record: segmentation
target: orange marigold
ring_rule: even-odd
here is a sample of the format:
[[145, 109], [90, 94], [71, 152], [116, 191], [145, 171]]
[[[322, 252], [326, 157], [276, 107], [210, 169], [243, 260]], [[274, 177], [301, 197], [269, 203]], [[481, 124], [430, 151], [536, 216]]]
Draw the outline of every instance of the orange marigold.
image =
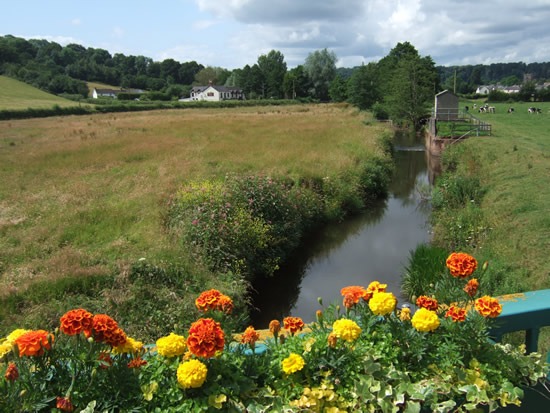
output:
[[367, 291], [365, 296], [365, 300], [370, 300], [375, 293], [382, 292], [386, 292], [387, 284], [382, 284], [377, 281], [372, 281], [367, 288]]
[[259, 333], [255, 330], [253, 326], [249, 326], [245, 331], [242, 336], [241, 339], [241, 343], [245, 344], [249, 344], [252, 346], [254, 346], [256, 342], [260, 339], [260, 337]]
[[148, 362], [144, 360], [139, 357], [137, 357], [129, 362], [127, 366], [129, 367], [127, 368], [139, 368], [146, 365], [147, 363]]
[[296, 332], [303, 330], [304, 324], [301, 318], [297, 317], [287, 317], [283, 319], [284, 328], [289, 330], [293, 336]]
[[479, 285], [479, 281], [475, 278], [470, 279], [464, 289], [464, 291], [472, 298], [474, 297], [477, 292]]
[[341, 293], [343, 297], [351, 296], [351, 299], [352, 297], [354, 303], [358, 303], [361, 298], [364, 298], [367, 292], [364, 287], [358, 286], [349, 286], [341, 289]]
[[[37, 330], [35, 331], [30, 331], [19, 336], [15, 341], [17, 345], [21, 356], [25, 355], [30, 356], [40, 356], [44, 354], [44, 349], [49, 350], [51, 349], [50, 344], [48, 337], [49, 333], [44, 330]], [[51, 341], [53, 342], [54, 337], [55, 336], [51, 335]]]
[[446, 264], [449, 269], [452, 276], [461, 278], [465, 278], [469, 276], [476, 270], [477, 266], [477, 260], [473, 257], [468, 254], [464, 253], [453, 253], [446, 259]]
[[224, 295], [222, 295], [218, 301], [216, 309], [227, 314], [231, 314], [233, 310], [233, 303], [232, 299], [228, 296]]
[[7, 368], [5, 373], [5, 377], [6, 381], [11, 382], [9, 381], [13, 382], [16, 381], [19, 377], [19, 373], [15, 363], [10, 363]]
[[64, 411], [69, 412], [73, 412], [74, 408], [74, 407], [69, 398], [63, 398], [58, 396], [57, 399], [56, 407], [61, 410]]
[[93, 315], [84, 309], [76, 309], [66, 312], [60, 319], [60, 330], [64, 333], [68, 335], [77, 335], [86, 330], [90, 330], [92, 323]]
[[430, 297], [424, 296], [419, 296], [416, 302], [416, 305], [421, 308], [425, 308], [432, 311], [436, 311], [438, 307], [438, 303], [436, 299]]
[[272, 334], [276, 336], [280, 331], [281, 330], [281, 326], [279, 321], [277, 320], [272, 320], [269, 324], [269, 329]]
[[84, 330], [86, 337], [92, 336], [96, 342], [104, 342], [114, 347], [126, 343], [126, 335], [123, 330], [118, 327], [118, 323], [110, 317], [104, 314], [96, 314], [92, 320], [92, 325], [90, 330]]
[[502, 311], [502, 307], [498, 300], [489, 296], [485, 296], [480, 298], [475, 301], [475, 307], [478, 312], [485, 317], [494, 318], [498, 316]]
[[215, 355], [216, 352], [224, 349], [224, 341], [225, 335], [219, 323], [210, 318], [206, 319], [200, 319], [192, 324], [189, 330], [189, 335], [187, 339], [187, 345], [189, 349], [195, 356], [209, 358]]
[[213, 289], [206, 291], [202, 292], [199, 297], [194, 301], [198, 309], [204, 312], [211, 310], [215, 310], [224, 312], [228, 314], [232, 313], [233, 307], [233, 303], [230, 297], [224, 295], [215, 289]]
[[329, 347], [333, 348], [336, 346], [338, 338], [332, 331], [328, 336], [327, 339], [327, 343]]
[[456, 306], [450, 306], [448, 311], [446, 312], [445, 317], [447, 318], [451, 317], [453, 322], [464, 322], [466, 319], [467, 310], [465, 308], [461, 308]]
[[348, 294], [344, 297], [343, 302], [343, 304], [345, 308], [350, 309], [355, 305], [355, 300], [353, 295], [349, 294]]

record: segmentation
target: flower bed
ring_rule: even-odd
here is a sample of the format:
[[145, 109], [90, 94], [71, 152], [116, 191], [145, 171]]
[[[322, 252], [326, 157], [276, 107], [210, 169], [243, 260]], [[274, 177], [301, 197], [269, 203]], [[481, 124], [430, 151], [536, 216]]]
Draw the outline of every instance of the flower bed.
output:
[[215, 290], [206, 291], [196, 298], [197, 311], [203, 315], [187, 329], [159, 338], [152, 349], [127, 336], [114, 319], [102, 314], [94, 315], [82, 309], [72, 310], [61, 317], [60, 326], [55, 332], [15, 330], [0, 343], [1, 371], [5, 377], [0, 386], [0, 410], [13, 412], [58, 409], [62, 411], [151, 411], [174, 412], [205, 411], [303, 411], [334, 412], [351, 411], [418, 412], [422, 408], [434, 411], [467, 411], [483, 405], [490, 411], [509, 404], [520, 404], [524, 386], [534, 386], [546, 377], [548, 367], [537, 353], [525, 354], [524, 348], [492, 343], [488, 338], [488, 329], [503, 307], [492, 297], [477, 297], [477, 285], [472, 276], [477, 270], [477, 261], [467, 254], [452, 254], [446, 262], [451, 274], [447, 296], [456, 293], [455, 300], [443, 305], [435, 297], [419, 296], [416, 302], [418, 309], [414, 312], [408, 307], [398, 308], [395, 296], [382, 283], [374, 282], [367, 287], [353, 286], [342, 288], [343, 304], [324, 307], [321, 299], [317, 319], [304, 335], [304, 323], [296, 316], [270, 322], [270, 338], [263, 337], [262, 351], [256, 351], [262, 336], [251, 326], [240, 336], [228, 336], [224, 327], [233, 315], [231, 298]]

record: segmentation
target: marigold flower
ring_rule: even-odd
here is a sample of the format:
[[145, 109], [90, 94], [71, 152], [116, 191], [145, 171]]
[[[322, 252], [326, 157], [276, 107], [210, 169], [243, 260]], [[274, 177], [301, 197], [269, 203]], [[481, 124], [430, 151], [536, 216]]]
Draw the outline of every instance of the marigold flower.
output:
[[126, 341], [126, 342], [117, 346], [113, 348], [113, 352], [120, 354], [127, 353], [132, 354], [136, 354], [140, 353], [143, 349], [143, 343], [132, 338], [128, 337], [127, 336]]
[[15, 363], [10, 363], [7, 368], [5, 373], [5, 377], [6, 381], [11, 382], [9, 381], [13, 382], [16, 381], [19, 377], [19, 372]]
[[100, 362], [99, 368], [106, 369], [113, 365], [114, 362], [109, 353], [105, 352], [101, 352], [98, 357], [98, 359]]
[[178, 335], [172, 332], [169, 336], [159, 338], [156, 342], [157, 349], [157, 353], [165, 357], [173, 357], [182, 355], [185, 353], [187, 345], [186, 344], [186, 340], [184, 336]]
[[211, 310], [216, 310], [224, 312], [228, 314], [232, 313], [233, 307], [233, 303], [230, 297], [224, 295], [217, 290], [213, 289], [206, 291], [202, 292], [199, 297], [194, 301], [198, 309], [204, 312]]
[[399, 316], [400, 320], [404, 322], [412, 320], [411, 319], [410, 310], [411, 309], [407, 307], [403, 307], [400, 312]]
[[348, 294], [344, 297], [343, 302], [343, 304], [345, 308], [350, 309], [355, 305], [355, 303], [353, 295], [349, 294]]
[[272, 320], [269, 324], [269, 329], [271, 333], [275, 336], [280, 332], [281, 328], [280, 322], [277, 320]]
[[372, 281], [367, 288], [367, 292], [365, 296], [365, 300], [370, 300], [375, 293], [382, 292], [386, 292], [387, 284], [382, 284], [377, 281]]
[[354, 304], [358, 303], [361, 298], [364, 298], [367, 292], [364, 287], [358, 286], [349, 286], [341, 289], [341, 293], [343, 297], [350, 296], [352, 297]]
[[118, 328], [109, 333], [105, 331], [104, 338], [105, 336], [104, 341], [108, 344], [113, 347], [117, 347], [125, 344], [127, 340], [127, 337], [125, 333], [122, 329]]
[[419, 296], [416, 302], [416, 305], [421, 308], [425, 308], [429, 310], [436, 311], [438, 307], [438, 303], [436, 299], [430, 297], [424, 296]]
[[336, 346], [338, 337], [336, 335], [334, 332], [331, 332], [328, 336], [327, 338], [328, 346], [333, 348]]
[[393, 294], [384, 292], [377, 292], [379, 293], [374, 293], [372, 297], [369, 301], [369, 307], [374, 314], [379, 315], [384, 315], [389, 313], [393, 311], [397, 303], [397, 300]]
[[453, 322], [464, 322], [466, 319], [467, 310], [466, 309], [455, 306], [450, 306], [449, 310], [446, 312], [445, 317], [447, 318], [451, 317]]
[[318, 322], [321, 322], [323, 319], [323, 312], [321, 310], [317, 310], [316, 313], [316, 318]]
[[114, 347], [118, 346], [126, 342], [126, 336], [123, 330], [118, 327], [118, 323], [113, 319], [107, 315], [103, 314], [96, 314], [92, 320], [91, 329], [83, 331], [87, 338], [92, 337], [97, 342], [104, 342]]
[[333, 324], [333, 332], [335, 336], [346, 341], [351, 342], [357, 339], [361, 332], [361, 328], [354, 321], [347, 319], [338, 319]]
[[[30, 356], [39, 356], [43, 355], [45, 349], [50, 351], [50, 344], [48, 338], [49, 333], [44, 330], [38, 330], [34, 331], [30, 331], [19, 336], [15, 341], [17, 345], [21, 356], [25, 355]], [[51, 335], [51, 339], [53, 343], [53, 335]]]
[[479, 285], [479, 281], [475, 278], [470, 279], [464, 289], [464, 291], [472, 298], [474, 297], [477, 292]]
[[64, 333], [68, 335], [77, 335], [86, 330], [90, 330], [92, 325], [93, 315], [84, 309], [76, 309], [66, 312], [60, 319], [60, 330]]
[[293, 336], [296, 332], [303, 330], [304, 324], [301, 318], [297, 317], [287, 317], [283, 319], [284, 328], [289, 330]]
[[446, 259], [446, 264], [449, 269], [452, 276], [461, 278], [465, 278], [469, 276], [476, 270], [477, 266], [477, 260], [473, 257], [468, 254], [464, 253], [453, 253]]
[[57, 409], [68, 412], [73, 412], [74, 408], [74, 407], [69, 398], [63, 398], [58, 396], [56, 405]]
[[485, 296], [480, 298], [475, 301], [475, 307], [478, 312], [485, 317], [494, 318], [498, 316], [502, 311], [502, 307], [498, 300], [489, 296]]
[[255, 330], [253, 326], [249, 326], [245, 331], [242, 336], [241, 339], [241, 343], [246, 344], [250, 344], [253, 348], [255, 344], [260, 338], [260, 337], [259, 333]]
[[428, 332], [432, 331], [438, 328], [440, 324], [439, 318], [435, 312], [424, 308], [422, 308], [414, 313], [411, 321], [414, 328], [419, 331]]
[[139, 357], [137, 357], [129, 362], [127, 366], [129, 367], [127, 368], [139, 368], [146, 365], [147, 363], [148, 362], [144, 360]]
[[208, 370], [206, 366], [198, 360], [194, 359], [180, 364], [177, 370], [177, 377], [179, 384], [185, 388], [198, 388], [202, 386], [206, 379]]
[[192, 324], [189, 330], [189, 335], [187, 339], [187, 345], [189, 349], [195, 356], [209, 358], [215, 355], [217, 351], [222, 351], [224, 347], [224, 341], [225, 335], [219, 324], [212, 319], [200, 319]]
[[6, 340], [6, 341], [0, 344], [0, 359], [1, 359], [7, 354], [12, 351], [14, 343], [13, 341]]
[[23, 334], [28, 332], [32, 330], [20, 329], [15, 329], [17, 330], [13, 330], [6, 338], [8, 342], [9, 341], [13, 343], [17, 338]]
[[287, 358], [282, 361], [282, 367], [283, 371], [287, 374], [291, 374], [303, 369], [305, 365], [305, 361], [299, 354], [291, 353]]

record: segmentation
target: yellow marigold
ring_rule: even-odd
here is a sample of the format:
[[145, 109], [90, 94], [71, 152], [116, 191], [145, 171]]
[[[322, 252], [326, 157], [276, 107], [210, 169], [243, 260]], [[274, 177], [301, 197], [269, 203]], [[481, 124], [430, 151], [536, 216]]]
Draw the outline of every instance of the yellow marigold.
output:
[[193, 360], [186, 361], [180, 364], [177, 370], [177, 377], [179, 384], [185, 388], [198, 388], [202, 386], [206, 379], [208, 370], [205, 364], [195, 359], [191, 359]]
[[158, 354], [166, 357], [170, 357], [179, 356], [184, 354], [187, 346], [185, 337], [171, 333], [169, 334], [171, 335], [160, 338], [156, 341], [157, 350]]
[[397, 303], [397, 300], [393, 294], [384, 292], [377, 292], [379, 293], [374, 293], [372, 297], [369, 301], [369, 307], [374, 314], [379, 315], [384, 315], [389, 313], [393, 311]]
[[497, 299], [489, 296], [485, 296], [480, 298], [475, 301], [475, 307], [478, 312], [485, 317], [494, 318], [498, 316], [502, 311], [502, 307], [499, 303]]
[[370, 300], [375, 293], [382, 292], [386, 292], [387, 284], [382, 284], [377, 281], [372, 281], [367, 288], [367, 291], [365, 296], [365, 300]]
[[401, 321], [405, 322], [406, 321], [411, 321], [410, 308], [406, 307], [403, 307], [400, 312], [399, 317]]
[[428, 332], [432, 331], [438, 328], [440, 324], [440, 320], [435, 312], [424, 308], [421, 308], [415, 312], [411, 320], [413, 327], [419, 331]]
[[465, 278], [469, 276], [476, 270], [477, 266], [477, 260], [473, 257], [468, 254], [464, 253], [453, 253], [446, 259], [446, 264], [449, 269], [452, 276], [454, 277]]
[[328, 346], [332, 348], [336, 347], [338, 337], [336, 336], [334, 332], [332, 332], [328, 335], [327, 340]]
[[9, 341], [8, 340], [0, 344], [0, 359], [1, 359], [7, 354], [12, 351], [14, 343], [15, 342]]
[[143, 343], [132, 338], [128, 337], [125, 343], [113, 348], [113, 352], [120, 354], [124, 353], [135, 354], [141, 352], [143, 348]]
[[361, 332], [361, 328], [354, 321], [347, 319], [340, 319], [335, 321], [333, 325], [333, 331], [335, 335], [339, 338], [349, 342], [356, 340], [359, 336]]
[[282, 367], [283, 371], [287, 374], [291, 374], [303, 369], [305, 362], [303, 358], [299, 355], [295, 353], [291, 353], [287, 358], [282, 361]]
[[17, 329], [15, 330], [14, 330], [6, 337], [7, 341], [14, 342], [15, 342], [16, 339], [23, 334], [27, 333], [28, 332], [32, 330], [21, 329]]

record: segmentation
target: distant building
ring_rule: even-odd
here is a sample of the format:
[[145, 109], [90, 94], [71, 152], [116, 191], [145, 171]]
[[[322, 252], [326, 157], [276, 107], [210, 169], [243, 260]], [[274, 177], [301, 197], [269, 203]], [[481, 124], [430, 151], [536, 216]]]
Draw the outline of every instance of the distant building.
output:
[[240, 100], [245, 100], [245, 95], [241, 88], [237, 87], [225, 86], [221, 86], [213, 85], [211, 81], [208, 86], [195, 86], [191, 89], [190, 94], [189, 100], [194, 101], [198, 101], [202, 100], [207, 101]]
[[92, 96], [95, 100], [96, 99], [100, 97], [107, 97], [116, 98], [119, 93], [131, 93], [140, 94], [145, 93], [143, 90], [139, 89], [102, 89], [94, 88], [93, 91]]
[[476, 90], [476, 94], [482, 94], [486, 95], [490, 93], [491, 91], [496, 89], [497, 87], [494, 85], [480, 85]]

